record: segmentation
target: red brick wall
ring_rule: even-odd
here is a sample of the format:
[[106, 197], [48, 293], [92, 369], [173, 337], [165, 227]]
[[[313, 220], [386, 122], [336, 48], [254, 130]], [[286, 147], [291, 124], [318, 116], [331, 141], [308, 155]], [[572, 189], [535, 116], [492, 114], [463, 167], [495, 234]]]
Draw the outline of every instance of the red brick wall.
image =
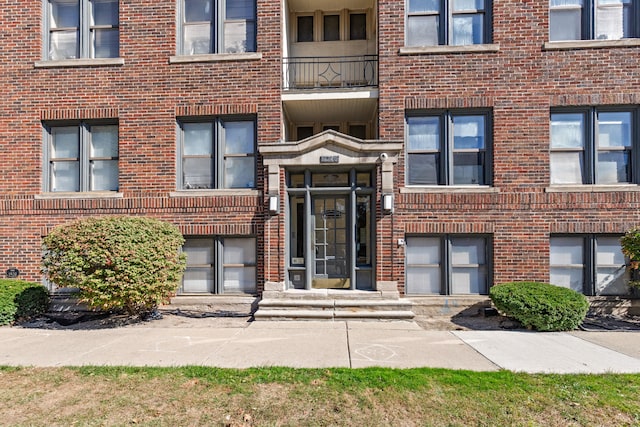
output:
[[[549, 108], [560, 106], [640, 105], [640, 47], [585, 49], [561, 51], [546, 50], [542, 47], [548, 40], [548, 1], [493, 1], [493, 43], [499, 45], [499, 52], [398, 55], [404, 44], [404, 1], [381, 0], [379, 4], [380, 24], [380, 138], [385, 139], [404, 139], [404, 111], [424, 109], [458, 109], [490, 107], [493, 115], [493, 186], [499, 190], [495, 193], [468, 192], [461, 194], [434, 193], [426, 194], [396, 194], [396, 210], [393, 234], [381, 226], [379, 240], [393, 242], [407, 234], [454, 233], [488, 233], [494, 236], [494, 282], [530, 279], [548, 281], [549, 234], [564, 232], [622, 233], [630, 227], [640, 223], [640, 194], [635, 192], [577, 193], [556, 193], [544, 192], [549, 185]], [[393, 245], [396, 277], [404, 287], [404, 248]], [[399, 178], [401, 186], [404, 181], [403, 164], [401, 160]]]
[[[258, 0], [258, 47], [262, 60], [169, 64], [169, 57], [176, 53], [175, 0], [120, 1], [120, 49], [124, 66], [38, 68], [33, 65], [42, 59], [42, 2], [10, 0], [0, 8], [1, 35], [0, 72], [3, 90], [0, 112], [0, 271], [17, 266], [25, 279], [39, 280], [40, 240], [53, 226], [83, 216], [111, 214], [150, 215], [177, 223], [185, 234], [255, 234], [258, 238], [258, 282], [284, 279], [285, 215], [272, 216], [265, 212], [266, 196], [169, 197], [176, 188], [176, 117], [191, 114], [251, 113], [257, 116], [259, 144], [281, 139], [281, 3], [276, 1]], [[493, 9], [493, 43], [499, 45], [498, 52], [398, 55], [404, 44], [404, 1], [379, 0], [379, 138], [386, 141], [403, 141], [405, 111], [417, 109], [490, 108], [493, 116], [493, 192], [407, 194], [396, 191], [394, 215], [377, 213], [377, 280], [397, 280], [404, 288], [404, 250], [396, 241], [408, 234], [451, 233], [485, 233], [493, 235], [494, 282], [525, 279], [548, 280], [548, 238], [550, 233], [620, 233], [640, 222], [640, 192], [546, 193], [549, 182], [549, 108], [560, 106], [640, 105], [640, 47], [556, 51], [542, 49], [548, 38], [548, 5], [546, 1], [495, 1]], [[42, 120], [106, 118], [118, 118], [120, 137], [120, 199], [80, 200], [37, 200], [42, 188]], [[402, 186], [405, 178], [403, 157], [395, 169], [395, 180]], [[266, 177], [258, 158], [258, 189], [263, 191]]]
[[[81, 67], [38, 68], [33, 65], [42, 59], [42, 7], [40, 1], [4, 1], [0, 13], [3, 43], [0, 52], [0, 74], [4, 91], [0, 107], [0, 174], [0, 272], [9, 267], [19, 267], [22, 278], [40, 281], [39, 269], [41, 237], [53, 226], [83, 216], [114, 214], [148, 215], [168, 220], [178, 225], [185, 234], [255, 234], [260, 248], [263, 243], [264, 201], [258, 196], [168, 197], [176, 188], [176, 116], [195, 114], [208, 115], [250, 113], [257, 117], [258, 144], [280, 139], [281, 106], [280, 99], [280, 3], [267, 0], [258, 0], [257, 50], [262, 54], [262, 60], [169, 64], [169, 58], [176, 54], [176, 0], [122, 0], [120, 4], [120, 55], [125, 65]], [[119, 119], [119, 181], [123, 199], [77, 200], [36, 200], [42, 189], [42, 120], [108, 118]], [[258, 190], [262, 190], [262, 165], [258, 159]], [[258, 267], [260, 277], [264, 277], [264, 264], [260, 261]]]

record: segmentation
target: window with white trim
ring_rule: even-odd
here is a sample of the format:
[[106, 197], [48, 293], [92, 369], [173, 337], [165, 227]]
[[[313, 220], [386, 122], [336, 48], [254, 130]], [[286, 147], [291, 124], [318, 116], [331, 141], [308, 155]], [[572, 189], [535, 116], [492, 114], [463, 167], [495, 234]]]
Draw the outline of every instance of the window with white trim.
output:
[[178, 0], [179, 6], [179, 52], [183, 55], [191, 55], [221, 53], [239, 53], [256, 51], [256, 0]]
[[635, 133], [635, 124], [637, 120], [637, 109], [587, 108], [583, 109], [563, 110], [551, 111], [550, 146], [550, 160], [551, 184], [617, 184], [638, 182], [633, 169], [634, 159], [637, 154], [638, 138]]
[[490, 256], [490, 245], [491, 239], [487, 236], [459, 235], [447, 235], [443, 236], [411, 236], [406, 238], [406, 294], [452, 295], [457, 294], [487, 294], [489, 286]]
[[94, 122], [82, 122], [78, 124], [45, 124], [45, 145], [44, 149], [46, 166], [45, 191], [50, 192], [118, 191], [118, 125], [114, 124]]
[[640, 9], [638, 0], [550, 0], [549, 21], [550, 41], [585, 40], [616, 40], [626, 38], [638, 37], [638, 26]]
[[45, 0], [45, 13], [46, 39], [44, 45], [46, 49], [45, 57], [50, 60], [60, 60], [84, 58], [114, 58], [119, 56], [119, 5], [118, 0]]
[[620, 236], [604, 235], [558, 235], [550, 237], [550, 283], [575, 290], [586, 295], [628, 295], [628, 275], [626, 271], [626, 262], [621, 250]]
[[255, 162], [256, 140], [255, 121], [250, 119], [234, 118], [213, 118], [205, 121], [198, 119], [191, 120], [185, 119], [180, 122], [179, 153], [179, 188], [186, 190], [203, 189], [226, 189], [255, 188], [256, 167]]
[[491, 0], [406, 0], [406, 46], [469, 45], [491, 43]]
[[182, 249], [187, 259], [187, 267], [183, 277], [180, 294], [256, 294], [256, 239], [252, 237], [214, 237], [192, 236], [186, 238]]
[[455, 111], [424, 113], [412, 113], [407, 114], [406, 141], [407, 171], [406, 176], [407, 185], [490, 185], [491, 176], [490, 123], [489, 112]]

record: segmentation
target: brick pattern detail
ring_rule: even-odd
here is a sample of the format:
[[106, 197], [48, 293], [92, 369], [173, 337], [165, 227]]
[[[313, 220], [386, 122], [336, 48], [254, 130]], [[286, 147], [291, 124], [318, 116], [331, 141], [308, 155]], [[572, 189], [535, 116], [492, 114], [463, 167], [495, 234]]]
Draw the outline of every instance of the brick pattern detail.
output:
[[107, 107], [105, 108], [75, 109], [50, 109], [41, 111], [41, 121], [70, 120], [108, 119], [113, 119], [118, 118], [119, 114], [118, 108], [111, 108]]
[[415, 98], [409, 97], [405, 99], [405, 110], [443, 109], [484, 108], [493, 106], [494, 100], [489, 97], [476, 97], [460, 98], [456, 97], [428, 98]]
[[176, 117], [203, 116], [239, 115], [257, 114], [258, 110], [258, 104], [248, 104], [236, 105], [232, 104], [228, 105], [220, 105], [215, 104], [211, 105], [183, 105], [176, 107]]
[[600, 105], [604, 106], [609, 105], [635, 105], [640, 104], [640, 92], [632, 92], [620, 93], [610, 93], [578, 94], [570, 94], [566, 95], [555, 94], [550, 97], [550, 106], [596, 106]]

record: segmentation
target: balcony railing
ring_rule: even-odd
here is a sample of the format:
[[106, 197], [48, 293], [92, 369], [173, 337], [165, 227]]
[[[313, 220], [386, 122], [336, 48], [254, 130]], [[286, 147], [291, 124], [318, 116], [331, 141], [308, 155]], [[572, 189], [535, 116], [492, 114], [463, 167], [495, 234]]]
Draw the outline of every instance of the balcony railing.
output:
[[307, 57], [283, 58], [283, 89], [343, 88], [364, 87], [374, 87], [378, 85], [377, 71], [378, 67], [378, 55], [362, 55], [360, 56], [323, 57]]

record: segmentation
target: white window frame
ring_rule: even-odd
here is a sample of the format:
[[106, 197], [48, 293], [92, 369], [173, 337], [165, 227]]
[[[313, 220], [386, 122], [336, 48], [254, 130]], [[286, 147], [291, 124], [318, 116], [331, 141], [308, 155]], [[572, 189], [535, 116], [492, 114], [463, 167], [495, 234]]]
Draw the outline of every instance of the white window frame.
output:
[[[439, 2], [439, 10], [415, 12], [410, 12], [410, 2], [413, 0], [406, 0], [405, 5], [405, 46], [410, 47], [445, 45], [450, 46], [492, 44], [492, 0], [484, 0], [484, 8], [480, 9], [476, 8], [456, 11], [453, 7], [454, 0], [435, 0]], [[455, 43], [454, 36], [454, 22], [455, 18], [462, 15], [473, 16], [480, 16], [483, 28], [480, 34], [481, 40], [477, 43], [466, 44], [462, 43]], [[419, 40], [410, 40], [409, 27], [409, 20], [417, 18], [426, 17], [431, 16], [436, 17], [438, 28], [436, 29], [438, 42], [435, 44], [426, 43]]]
[[[255, 295], [257, 291], [257, 255], [256, 238], [252, 236], [185, 236], [186, 242], [198, 241], [209, 246], [212, 257], [210, 262], [201, 264], [189, 262], [189, 258], [187, 254], [187, 267], [179, 290], [179, 294], [199, 294], [203, 295], [216, 294], [248, 294]], [[245, 259], [240, 262], [225, 262], [230, 253], [224, 251], [235, 241], [243, 241], [251, 246], [253, 250], [249, 255], [249, 259]], [[207, 273], [211, 278], [211, 282], [206, 284], [206, 290], [190, 291], [184, 287], [189, 273], [197, 270]], [[240, 283], [240, 281], [227, 279], [227, 272], [231, 276], [234, 271], [247, 271], [241, 277], [250, 279], [245, 283]]]
[[[115, 148], [119, 152], [119, 131], [117, 122], [111, 121], [85, 121], [79, 122], [44, 123], [43, 132], [44, 147], [43, 145], [44, 161], [43, 170], [46, 172], [43, 180], [43, 192], [58, 193], [74, 193], [97, 192], [117, 192], [119, 187], [119, 182], [117, 188], [103, 189], [94, 189], [92, 181], [92, 167], [95, 162], [117, 162], [117, 172], [119, 178], [119, 154], [115, 156], [103, 157], [91, 156], [91, 147], [92, 127], [111, 126], [116, 128], [118, 141]], [[56, 128], [57, 130], [63, 128], [76, 128], [78, 132], [78, 156], [73, 158], [54, 158], [52, 146]], [[79, 188], [77, 191], [65, 190], [57, 190], [53, 189], [53, 168], [55, 164], [62, 163], [69, 163], [72, 162], [78, 162], [78, 180]]]
[[[257, 173], [256, 168], [257, 134], [255, 118], [244, 116], [222, 116], [224, 117], [201, 118], [183, 118], [178, 121], [178, 189], [183, 190], [205, 190], [228, 189], [255, 189]], [[184, 126], [189, 124], [211, 124], [213, 129], [211, 144], [211, 155], [207, 156], [199, 155], [185, 155], [185, 147]], [[252, 151], [247, 153], [225, 153], [225, 124], [238, 122], [251, 123], [253, 132]], [[206, 187], [190, 185], [185, 179], [184, 159], [206, 157], [211, 159], [212, 182]], [[248, 185], [242, 187], [230, 185], [226, 178], [226, 163], [234, 160], [248, 158], [252, 159], [251, 175], [247, 181]]]
[[[616, 269], [616, 274], [615, 281], [622, 280], [625, 287], [628, 282], [629, 276], [626, 267], [627, 261], [626, 256], [623, 264], [611, 264], [598, 261], [598, 243], [604, 239], [619, 239], [623, 236], [614, 234], [555, 234], [550, 236], [549, 247], [550, 247], [549, 264], [550, 283], [559, 286], [572, 288], [579, 292], [589, 296], [621, 296], [628, 295], [628, 287], [622, 292], [603, 292], [598, 289], [601, 285], [598, 281], [598, 277], [599, 269]], [[554, 243], [558, 244], [562, 241], [567, 241], [570, 240], [577, 241], [581, 246], [581, 262], [566, 263], [556, 262], [552, 259]], [[571, 270], [580, 271], [582, 282], [574, 287], [567, 283], [554, 283], [554, 269], [567, 272]]]
[[[256, 0], [252, 1], [252, 16], [245, 19], [226, 19], [226, 2], [229, 0], [211, 0], [212, 9], [211, 20], [186, 22], [185, 0], [177, 0], [177, 55], [182, 56], [187, 56], [217, 54], [237, 54], [255, 52], [257, 51], [257, 13]], [[210, 24], [209, 44], [209, 48], [207, 52], [191, 52], [186, 43], [186, 28], [190, 26], [199, 24], [202, 25]], [[227, 45], [225, 38], [225, 28], [229, 25], [238, 25], [253, 26], [253, 31], [251, 35], [244, 40], [245, 44], [244, 49], [234, 49]]]
[[[405, 242], [407, 246], [406, 254], [414, 246], [420, 248], [418, 241], [427, 239], [437, 242], [439, 254], [437, 262], [423, 263], [414, 263], [409, 260], [409, 256], [405, 257], [405, 290], [408, 295], [487, 295], [492, 282], [492, 236], [484, 234], [448, 234], [444, 235], [411, 235], [406, 237]], [[454, 248], [458, 242], [464, 239], [479, 240], [483, 241], [484, 255], [484, 263], [475, 264], [463, 263], [455, 264], [453, 258]], [[479, 273], [484, 273], [485, 283], [480, 285], [479, 293], [465, 292], [455, 292], [456, 285], [454, 281], [454, 269], [477, 269]], [[410, 278], [411, 269], [418, 271], [422, 269], [430, 269], [439, 273], [440, 282], [438, 292], [421, 292], [412, 290], [412, 282], [414, 278]]]
[[[42, 56], [44, 60], [51, 61], [59, 61], [79, 59], [94, 59], [117, 58], [120, 56], [119, 1], [114, 1], [118, 8], [118, 22], [106, 25], [95, 25], [92, 18], [94, 0], [76, 0], [78, 3], [78, 16], [79, 18], [78, 27], [54, 27], [51, 21], [52, 13], [52, 4], [53, 0], [43, 0], [42, 6], [44, 27], [44, 36]], [[53, 58], [51, 49], [52, 35], [57, 32], [69, 32], [76, 31], [76, 53], [75, 57], [71, 57]], [[114, 56], [105, 57], [101, 56], [96, 57], [95, 46], [95, 34], [99, 31], [118, 31], [118, 53]]]

